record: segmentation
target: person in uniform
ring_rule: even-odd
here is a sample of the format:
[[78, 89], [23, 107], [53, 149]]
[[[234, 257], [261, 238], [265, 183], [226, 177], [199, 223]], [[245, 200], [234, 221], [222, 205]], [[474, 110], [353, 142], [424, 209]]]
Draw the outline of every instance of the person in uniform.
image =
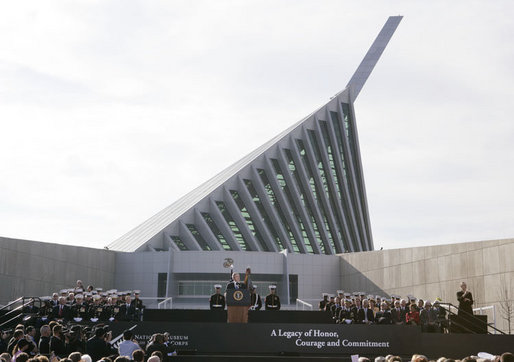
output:
[[325, 304], [325, 311], [330, 313], [331, 311], [332, 306], [335, 304], [335, 296], [331, 295], [329, 298], [329, 302]]
[[92, 299], [93, 297], [93, 302], [90, 307], [89, 312], [89, 318], [92, 319], [97, 319], [95, 320], [101, 319], [102, 316], [103, 318], [104, 310], [103, 306], [101, 303], [101, 296], [98, 294], [93, 294]]
[[83, 301], [83, 296], [82, 294], [78, 294], [75, 298], [76, 299], [76, 303], [71, 307], [71, 310], [72, 318], [79, 318], [82, 320], [86, 320], [88, 315], [88, 310], [87, 306]]
[[338, 317], [340, 312], [342, 308], [342, 304], [341, 306], [342, 300], [341, 298], [338, 294], [335, 299], [335, 304], [332, 306], [331, 311], [332, 319], [337, 323], [339, 323]]
[[322, 296], [323, 298], [324, 299], [319, 302], [319, 309], [320, 311], [324, 311], [325, 309], [325, 307], [328, 302], [328, 293], [323, 293]]
[[143, 311], [145, 307], [141, 299], [140, 298], [140, 290], [134, 290], [134, 300], [131, 301], [131, 305], [134, 307], [135, 313], [135, 319], [139, 321], [141, 321], [143, 313]]
[[215, 284], [217, 285], [214, 285], [215, 290], [215, 294], [211, 295], [209, 302], [210, 304], [210, 310], [224, 310], [225, 308], [225, 298], [221, 293], [221, 287], [223, 287], [219, 284]]
[[251, 289], [250, 287], [251, 295], [251, 303], [250, 310], [260, 310], [262, 307], [262, 302], [260, 297], [256, 290], [257, 286], [256, 285], [252, 285]]
[[276, 293], [276, 287], [275, 285], [271, 285], [269, 286], [270, 292], [270, 294], [266, 296], [265, 301], [265, 310], [280, 310], [281, 305], [280, 303], [280, 299]]
[[338, 318], [339, 319], [339, 323], [344, 324], [351, 324], [355, 323], [356, 316], [356, 312], [355, 307], [352, 306], [352, 302], [349, 298], [344, 301], [344, 307], [340, 310]]

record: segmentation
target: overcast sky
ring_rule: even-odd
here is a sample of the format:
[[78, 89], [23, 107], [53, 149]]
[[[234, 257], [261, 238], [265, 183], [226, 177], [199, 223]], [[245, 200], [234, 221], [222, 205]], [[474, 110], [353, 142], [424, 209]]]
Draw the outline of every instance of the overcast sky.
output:
[[405, 16], [356, 102], [355, 107], [375, 247], [394, 248], [514, 237], [514, 124], [513, 120], [514, 84], [514, 1], [283, 1], [126, 1], [9, 1], [0, 3], [0, 236], [95, 247], [108, 244], [308, 114], [343, 89], [389, 15]]

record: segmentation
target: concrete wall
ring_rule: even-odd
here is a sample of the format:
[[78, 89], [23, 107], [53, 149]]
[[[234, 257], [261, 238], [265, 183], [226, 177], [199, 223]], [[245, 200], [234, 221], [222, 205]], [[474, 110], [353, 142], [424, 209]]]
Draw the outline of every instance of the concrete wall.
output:
[[48, 295], [60, 289], [74, 287], [79, 278], [86, 284], [91, 284], [97, 287], [112, 288], [114, 284], [115, 262], [115, 253], [105, 250], [38, 242], [0, 237], [0, 304], [4, 304], [21, 296], [39, 296]]
[[[323, 291], [334, 291], [340, 288], [340, 267], [341, 259], [337, 256], [325, 255], [289, 254], [286, 259], [281, 253], [257, 252], [210, 251], [183, 251], [179, 252], [157, 251], [147, 251], [149, 252], [126, 253], [116, 253], [116, 279], [115, 284], [118, 289], [141, 289], [143, 297], [155, 297], [157, 293], [157, 283], [158, 273], [167, 273], [170, 269], [170, 277], [169, 296], [176, 297], [177, 282], [184, 276], [188, 279], [194, 279], [196, 274], [200, 281], [207, 274], [214, 274], [222, 280], [228, 281], [230, 271], [222, 266], [225, 258], [233, 259], [236, 272], [244, 273], [247, 266], [251, 266], [253, 274], [268, 275], [277, 282], [277, 290], [282, 300], [286, 300], [287, 292], [285, 285], [285, 263], [287, 262], [288, 274], [298, 274], [298, 298], [305, 299], [320, 296]], [[258, 290], [261, 294], [266, 295], [268, 290]]]
[[[488, 241], [377, 251], [345, 254], [341, 255], [341, 278], [344, 290], [368, 292], [374, 294], [398, 294], [404, 297], [410, 293], [418, 298], [434, 300], [437, 296], [448, 302], [457, 305], [456, 293], [459, 289], [460, 282], [465, 281], [472, 293], [475, 301], [474, 307], [496, 305], [496, 323], [502, 329], [507, 331], [507, 324], [500, 316], [501, 289], [508, 289], [510, 302], [514, 305], [514, 264], [512, 260], [514, 256], [514, 239], [501, 240]], [[492, 322], [493, 314], [488, 312], [489, 321]]]

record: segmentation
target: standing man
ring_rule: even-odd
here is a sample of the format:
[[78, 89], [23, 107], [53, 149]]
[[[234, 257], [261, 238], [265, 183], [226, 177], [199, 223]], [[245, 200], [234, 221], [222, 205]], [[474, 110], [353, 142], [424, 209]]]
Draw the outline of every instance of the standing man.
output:
[[[241, 306], [237, 305], [235, 306], [229, 306], [227, 313], [228, 323], [248, 323], [248, 306]], [[226, 289], [226, 293], [231, 292], [235, 289], [247, 289], [247, 285], [245, 283], [241, 282], [239, 273], [232, 273], [232, 280], [227, 284]], [[249, 271], [249, 267], [246, 272], [247, 278]]]
[[322, 293], [322, 295], [323, 299], [319, 302], [318, 306], [320, 311], [324, 311], [325, 309], [326, 304], [328, 304], [328, 293]]
[[215, 290], [215, 294], [211, 295], [209, 302], [210, 302], [210, 309], [213, 310], [224, 310], [225, 308], [225, 298], [221, 293], [221, 286], [220, 284], [216, 284], [215, 286], [214, 284]]
[[465, 282], [462, 282], [460, 286], [461, 290], [456, 293], [457, 295], [457, 299], [459, 303], [458, 309], [458, 315], [461, 316], [468, 317], [473, 315], [472, 304], [473, 306], [473, 300], [471, 292], [467, 290], [467, 286]]
[[276, 286], [274, 285], [269, 285], [270, 293], [265, 299], [265, 310], [280, 310], [281, 305], [280, 303], [280, 299], [276, 293]]
[[133, 308], [135, 311], [135, 316], [136, 320], [140, 321], [142, 318], [143, 311], [145, 307], [143, 304], [142, 300], [140, 298], [140, 290], [134, 290], [134, 300], [132, 300], [131, 304]]
[[254, 285], [250, 288], [251, 294], [251, 304], [250, 309], [253, 310], [260, 310], [262, 307], [262, 303], [261, 299], [259, 295], [256, 291], [256, 285]]

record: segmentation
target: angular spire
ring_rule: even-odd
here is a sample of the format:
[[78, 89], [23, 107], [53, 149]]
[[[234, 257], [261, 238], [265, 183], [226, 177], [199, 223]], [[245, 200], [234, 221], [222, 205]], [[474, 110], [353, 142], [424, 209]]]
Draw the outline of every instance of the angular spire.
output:
[[388, 19], [357, 69], [348, 83], [346, 87], [350, 92], [350, 98], [352, 102], [356, 99], [375, 66], [403, 17], [404, 16], [390, 16]]

